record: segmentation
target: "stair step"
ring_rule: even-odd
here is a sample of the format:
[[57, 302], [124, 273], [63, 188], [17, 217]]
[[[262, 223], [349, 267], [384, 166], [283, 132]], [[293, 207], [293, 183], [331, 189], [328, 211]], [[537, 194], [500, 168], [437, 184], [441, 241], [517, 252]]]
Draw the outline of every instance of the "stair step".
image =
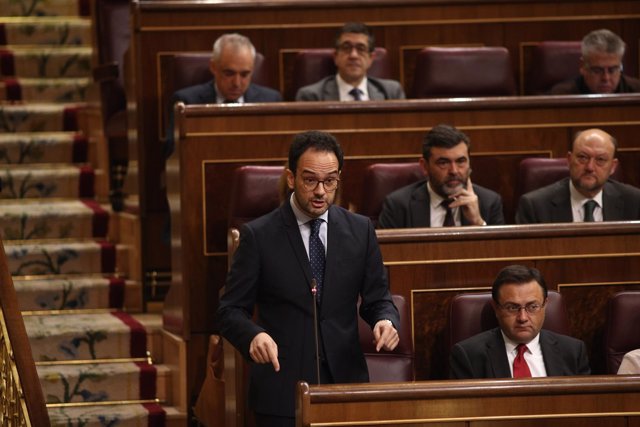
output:
[[95, 172], [90, 166], [60, 166], [52, 165], [48, 167], [42, 166], [36, 169], [30, 166], [18, 166], [6, 167], [0, 174], [0, 199], [63, 198], [93, 198], [94, 192]]
[[11, 240], [89, 238], [105, 238], [107, 234], [109, 221], [109, 212], [93, 200], [45, 200], [28, 201], [20, 200], [10, 200], [0, 203], [0, 221], [3, 225], [0, 229], [0, 237], [5, 242]]
[[86, 163], [88, 159], [89, 143], [86, 137], [74, 132], [63, 132], [41, 133], [0, 133], [0, 164], [41, 164], [52, 163], [63, 164]]
[[46, 101], [54, 103], [84, 102], [87, 98], [87, 94], [92, 81], [90, 78], [84, 77], [79, 78], [6, 78], [0, 84], [0, 99], [4, 100], [15, 101], [40, 102]]
[[0, 17], [0, 40], [4, 40], [6, 45], [41, 45], [64, 46], [90, 46], [92, 41], [91, 36], [91, 21], [89, 18], [75, 17]]
[[64, 77], [68, 78], [79, 77], [91, 77], [92, 69], [91, 63], [92, 47], [36, 47], [6, 46], [0, 50], [0, 76], [5, 77], [37, 78], [56, 77]]
[[36, 362], [75, 360], [116, 359], [140, 358], [146, 356], [148, 341], [152, 341], [152, 335], [160, 335], [159, 327], [140, 322], [137, 316], [133, 316], [123, 312], [111, 313], [90, 313], [24, 316], [25, 327], [30, 340], [33, 356]]
[[0, 9], [4, 15], [9, 16], [89, 16], [90, 12], [90, 6], [88, 0], [50, 0], [38, 2], [34, 1], [27, 2], [11, 0], [0, 0]]
[[97, 242], [89, 239], [89, 241], [31, 242], [27, 241], [23, 242], [10, 241], [5, 244], [9, 270], [13, 276], [23, 276], [67, 274], [92, 274], [113, 273], [115, 268], [116, 248], [114, 244], [107, 242]]
[[[165, 412], [161, 405], [155, 403], [112, 405], [96, 405], [72, 407], [48, 408], [51, 427], [66, 427], [71, 426], [94, 427], [101, 427], [115, 425], [119, 427], [157, 427], [161, 426], [172, 427], [180, 425], [186, 425], [186, 416], [174, 410]], [[183, 424], [166, 423], [167, 418], [179, 419]]]
[[116, 277], [97, 277], [76, 277], [41, 279], [23, 278], [16, 278], [14, 282], [20, 310], [25, 311], [52, 310], [79, 310], [109, 308], [114, 309], [119, 309], [123, 307], [125, 300], [125, 294], [130, 293], [141, 292], [139, 283]]
[[0, 134], [5, 133], [32, 132], [45, 132], [78, 131], [78, 122], [77, 113], [79, 109], [85, 106], [85, 104], [49, 104], [45, 103], [15, 104], [0, 103]]
[[66, 365], [42, 365], [37, 367], [38, 373], [45, 397], [46, 403], [93, 402], [156, 399], [157, 372], [156, 367], [145, 362], [118, 362], [114, 363], [70, 364]]

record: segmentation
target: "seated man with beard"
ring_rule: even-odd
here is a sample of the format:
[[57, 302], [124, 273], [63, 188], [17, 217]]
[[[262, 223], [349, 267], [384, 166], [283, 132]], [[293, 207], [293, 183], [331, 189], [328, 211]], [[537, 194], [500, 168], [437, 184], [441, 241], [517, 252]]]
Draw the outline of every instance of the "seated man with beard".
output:
[[431, 129], [426, 135], [423, 142], [423, 156], [420, 160], [420, 164], [427, 179], [408, 185], [393, 192], [386, 197], [378, 222], [378, 228], [401, 228], [482, 225], [499, 225], [505, 223], [501, 197], [496, 192], [471, 183], [470, 151], [470, 141], [466, 135], [452, 126], [441, 124]]
[[520, 199], [516, 215], [517, 224], [567, 222], [590, 222], [636, 220], [640, 220], [640, 189], [610, 179], [618, 166], [617, 151], [617, 141], [613, 136], [600, 129], [594, 128], [577, 132], [567, 156], [570, 176], [549, 185], [525, 194]]

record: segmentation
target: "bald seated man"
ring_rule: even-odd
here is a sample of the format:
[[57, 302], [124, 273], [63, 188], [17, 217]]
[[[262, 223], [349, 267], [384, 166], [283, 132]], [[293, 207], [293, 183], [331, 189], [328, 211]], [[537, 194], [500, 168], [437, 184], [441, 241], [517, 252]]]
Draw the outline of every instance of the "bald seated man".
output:
[[552, 184], [523, 195], [520, 200], [516, 216], [516, 223], [522, 224], [533, 223], [611, 221], [634, 220], [640, 219], [640, 189], [616, 181], [610, 178], [618, 166], [618, 159], [616, 158], [617, 142], [614, 137], [600, 129], [592, 128], [577, 133], [571, 148], [567, 155], [570, 176]]

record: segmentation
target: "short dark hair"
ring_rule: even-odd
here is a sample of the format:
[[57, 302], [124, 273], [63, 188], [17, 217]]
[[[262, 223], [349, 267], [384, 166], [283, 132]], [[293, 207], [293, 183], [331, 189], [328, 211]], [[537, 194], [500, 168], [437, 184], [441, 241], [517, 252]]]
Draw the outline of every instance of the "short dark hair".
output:
[[447, 148], [447, 149], [455, 147], [462, 142], [466, 144], [470, 154], [471, 148], [470, 141], [467, 135], [452, 126], [445, 124], [439, 124], [432, 128], [424, 137], [422, 150], [424, 159], [427, 160], [431, 157], [431, 151], [432, 147]]
[[368, 40], [368, 44], [369, 52], [373, 52], [375, 48], [375, 38], [370, 28], [366, 24], [358, 22], [347, 22], [340, 28], [336, 34], [334, 43], [336, 50], [339, 46], [340, 38], [343, 34], [350, 33], [363, 34], [367, 36]]
[[344, 159], [344, 154], [336, 138], [330, 133], [314, 130], [298, 133], [294, 137], [289, 152], [288, 168], [295, 174], [297, 169], [297, 164], [303, 153], [310, 149], [325, 152], [333, 152], [337, 157], [339, 165], [339, 170], [342, 170]]
[[500, 289], [504, 284], [525, 284], [534, 281], [536, 281], [542, 289], [544, 298], [546, 300], [548, 293], [546, 282], [538, 269], [521, 265], [510, 265], [500, 270], [492, 286], [492, 297], [495, 302], [499, 304], [500, 303], [498, 298]]

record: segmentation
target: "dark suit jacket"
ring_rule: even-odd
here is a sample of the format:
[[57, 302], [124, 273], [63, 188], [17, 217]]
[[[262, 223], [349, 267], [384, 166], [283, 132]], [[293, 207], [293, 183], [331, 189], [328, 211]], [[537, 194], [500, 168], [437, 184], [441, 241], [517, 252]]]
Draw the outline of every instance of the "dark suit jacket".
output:
[[[174, 105], [178, 102], [182, 102], [187, 105], [196, 104], [215, 104], [217, 97], [214, 80], [208, 82], [184, 88], [177, 91], [173, 94], [168, 107], [167, 141], [165, 145], [165, 157], [168, 157], [174, 151], [174, 140], [173, 136], [174, 130]], [[249, 103], [272, 102], [282, 102], [282, 95], [276, 90], [266, 87], [251, 83], [244, 95], [244, 102]]]
[[[593, 94], [584, 81], [584, 77], [580, 76], [579, 77], [561, 82], [553, 86], [549, 92], [549, 94], [556, 95], [582, 94]], [[616, 89], [615, 93], [631, 93], [640, 92], [640, 80], [628, 76], [622, 75], [618, 86]]]
[[[569, 222], [573, 221], [571, 206], [569, 184], [569, 177], [521, 196], [516, 215], [516, 224], [538, 223]], [[609, 179], [603, 188], [603, 221], [640, 220], [640, 189]]]
[[[250, 342], [259, 332], [267, 332], [277, 344], [281, 370], [277, 374], [271, 365], [251, 364], [249, 402], [251, 407], [259, 413], [294, 417], [295, 383], [300, 380], [316, 383], [313, 299], [310, 290], [311, 272], [308, 258], [295, 216], [289, 202], [285, 202], [280, 208], [243, 226], [239, 248], [234, 257], [218, 312], [221, 333], [248, 359]], [[367, 365], [359, 344], [356, 303], [362, 297], [360, 315], [371, 326], [381, 319], [390, 319], [398, 329], [399, 314], [392, 301], [374, 229], [368, 218], [349, 212], [341, 207], [330, 206], [328, 220], [328, 243], [324, 284], [318, 314], [320, 339], [327, 365], [335, 382], [343, 383], [368, 381]], [[251, 321], [255, 304], [258, 308], [257, 321]]]
[[[313, 84], [300, 88], [296, 95], [296, 101], [339, 101], [339, 93], [335, 75], [331, 75]], [[367, 76], [367, 88], [370, 101], [371, 100], [401, 99], [405, 99], [405, 95], [400, 83], [394, 80], [376, 78]]]
[[[172, 98], [171, 107], [177, 102], [181, 101], [188, 105], [191, 104], [201, 104], [216, 103], [216, 93], [214, 80], [211, 81], [181, 89], [175, 92]], [[281, 102], [282, 98], [279, 92], [273, 89], [251, 83], [244, 95], [244, 102], [248, 103], [269, 102]]]
[[[503, 338], [499, 326], [474, 336], [458, 343], [452, 348], [450, 360], [450, 377], [457, 379], [482, 378], [510, 378], [511, 374]], [[586, 347], [583, 341], [543, 329], [540, 333], [540, 343], [547, 376], [589, 375], [590, 371]]]
[[[430, 199], [425, 179], [401, 188], [389, 194], [384, 200], [382, 210], [378, 220], [378, 228], [399, 228], [430, 227]], [[473, 184], [473, 188], [479, 200], [479, 206], [482, 217], [488, 225], [500, 225], [505, 223], [501, 197], [493, 191], [477, 185]], [[463, 225], [469, 225], [462, 214], [461, 220]]]

